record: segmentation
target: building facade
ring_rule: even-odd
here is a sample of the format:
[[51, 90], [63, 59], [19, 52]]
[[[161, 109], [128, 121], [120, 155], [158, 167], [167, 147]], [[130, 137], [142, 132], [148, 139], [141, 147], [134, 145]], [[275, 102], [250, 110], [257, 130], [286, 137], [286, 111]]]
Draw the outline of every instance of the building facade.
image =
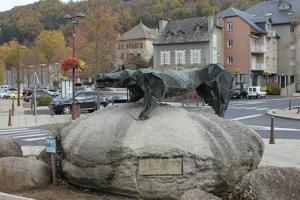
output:
[[270, 16], [272, 19], [272, 27], [277, 33], [280, 37], [278, 44], [278, 57], [277, 61], [278, 69], [278, 81], [282, 88], [287, 88], [291, 85], [290, 92], [300, 92], [300, 43], [299, 39], [300, 33], [300, 25], [299, 21], [300, 13], [300, 0], [273, 0], [271, 1], [265, 1], [257, 4], [250, 8], [246, 11], [253, 16], [258, 17], [263, 17]]
[[224, 19], [223, 39], [224, 47], [223, 51], [225, 68], [235, 74], [235, 78], [234, 82], [236, 88], [246, 89], [249, 86], [266, 86], [267, 82], [273, 81], [277, 81], [277, 42], [278, 38], [275, 31], [272, 28], [272, 21], [270, 17], [258, 18], [252, 16], [244, 12], [234, 8], [228, 8], [218, 15]]
[[154, 42], [153, 63], [154, 68], [168, 66], [177, 69], [204, 66], [211, 63], [223, 63], [222, 48], [223, 48], [222, 37], [222, 28], [223, 24], [219, 17], [196, 17], [194, 18], [190, 18], [179, 20], [169, 20], [161, 19], [159, 23], [159, 32]]
[[155, 38], [157, 30], [153, 29], [151, 29], [143, 24], [141, 21], [140, 23], [122, 35], [121, 36], [118, 41], [118, 45], [117, 56], [116, 65], [119, 66], [125, 65], [130, 67], [131, 63], [130, 62], [131, 57], [133, 56], [137, 56], [143, 59], [148, 63], [149, 63], [153, 56], [153, 44], [152, 44]]

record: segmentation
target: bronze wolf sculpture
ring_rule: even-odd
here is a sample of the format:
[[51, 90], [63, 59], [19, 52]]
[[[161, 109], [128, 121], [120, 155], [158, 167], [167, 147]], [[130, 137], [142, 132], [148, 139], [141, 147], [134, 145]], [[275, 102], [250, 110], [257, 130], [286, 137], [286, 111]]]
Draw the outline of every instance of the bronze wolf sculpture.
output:
[[219, 64], [211, 64], [205, 67], [189, 69], [177, 71], [172, 69], [144, 70], [133, 70], [122, 68], [106, 74], [98, 76], [97, 81], [98, 86], [103, 87], [110, 86], [108, 87], [129, 88], [130, 97], [129, 102], [135, 102], [143, 98], [144, 98], [144, 106], [142, 111], [139, 115], [138, 118], [142, 120], [146, 119], [148, 114], [150, 113], [155, 103], [156, 99], [160, 101], [169, 97], [182, 95], [188, 92], [196, 90], [197, 94], [204, 99], [205, 103], [212, 107], [217, 115], [223, 118], [232, 94], [231, 91], [233, 79], [233, 75], [229, 72], [225, 70], [223, 66]]

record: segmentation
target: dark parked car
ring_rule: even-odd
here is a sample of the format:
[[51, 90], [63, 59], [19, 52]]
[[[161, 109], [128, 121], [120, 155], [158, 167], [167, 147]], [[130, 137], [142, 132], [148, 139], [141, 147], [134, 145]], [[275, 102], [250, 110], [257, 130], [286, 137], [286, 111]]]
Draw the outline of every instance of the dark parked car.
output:
[[[96, 110], [97, 110], [97, 95], [95, 91], [79, 91], [78, 93], [77, 91], [75, 98], [78, 103], [79, 103], [80, 107], [80, 111], [87, 111], [92, 112]], [[62, 114], [60, 113], [66, 114], [70, 114], [72, 109], [71, 110], [72, 104], [72, 97], [65, 98], [61, 98], [61, 96], [57, 96], [49, 106], [50, 108], [52, 107], [55, 114]], [[100, 94], [100, 105], [105, 106], [106, 106], [106, 103], [102, 94]]]
[[247, 92], [246, 90], [242, 89], [234, 89], [232, 92], [232, 98], [235, 99], [247, 98], [248, 93]]
[[109, 96], [105, 98], [105, 100], [107, 103], [108, 104], [113, 103], [111, 104], [116, 103], [125, 103], [129, 100], [127, 100], [127, 95], [123, 94], [116, 94]]

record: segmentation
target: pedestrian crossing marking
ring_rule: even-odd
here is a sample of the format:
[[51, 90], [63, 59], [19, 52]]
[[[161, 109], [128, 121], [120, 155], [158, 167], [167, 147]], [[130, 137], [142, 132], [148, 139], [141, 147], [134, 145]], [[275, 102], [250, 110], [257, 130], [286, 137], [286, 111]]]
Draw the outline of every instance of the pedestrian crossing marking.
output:
[[[270, 131], [270, 127], [264, 126], [260, 126], [248, 125], [246, 126], [254, 130], [269, 131]], [[287, 131], [296, 132], [300, 132], [300, 129], [288, 128], [284, 128], [274, 127], [274, 130], [277, 131]]]
[[36, 136], [45, 136], [49, 134], [30, 134], [32, 135], [28, 135], [16, 136], [11, 136], [16, 139], [25, 138]]
[[268, 110], [270, 108], [259, 108], [255, 110], [258, 110], [256, 111]]
[[25, 139], [23, 140], [30, 142], [37, 141], [41, 141], [46, 139], [49, 137], [37, 137], [39, 138]]
[[239, 109], [252, 110], [261, 111], [265, 110], [269, 110], [269, 108], [262, 107], [264, 108], [256, 107], [252, 107], [238, 106], [232, 107], [234, 106], [230, 106], [227, 108], [232, 109], [237, 109], [235, 110]]
[[262, 114], [256, 114], [254, 115], [250, 115], [242, 117], [241, 117], [230, 119], [236, 121], [246, 119], [258, 117], [264, 115]]
[[44, 129], [32, 128], [33, 129], [27, 128], [17, 128], [15, 129], [0, 129], [0, 136], [9, 136], [13, 138], [18, 139], [25, 141], [31, 142], [36, 141], [42, 141], [48, 138], [50, 133], [50, 131]]

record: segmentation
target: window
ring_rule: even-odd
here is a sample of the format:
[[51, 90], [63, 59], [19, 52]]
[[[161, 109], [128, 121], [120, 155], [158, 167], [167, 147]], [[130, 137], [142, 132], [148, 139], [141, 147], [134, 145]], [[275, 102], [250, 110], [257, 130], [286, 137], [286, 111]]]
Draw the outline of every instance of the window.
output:
[[227, 48], [232, 48], [233, 46], [233, 40], [229, 39], [228, 41], [227, 39]]
[[233, 65], [233, 56], [228, 56], [227, 59], [227, 64], [231, 65], [232, 63]]
[[127, 45], [127, 49], [134, 49], [134, 44], [132, 43], [128, 43]]
[[119, 44], [119, 49], [123, 49], [124, 47], [124, 45], [123, 44]]
[[160, 54], [160, 61], [161, 65], [169, 65], [170, 63], [170, 51], [161, 51]]
[[218, 52], [215, 50], [213, 50], [212, 53], [212, 63], [218, 63]]
[[213, 34], [213, 47], [217, 47], [217, 38], [216, 34]]
[[294, 75], [291, 75], [290, 78], [290, 82], [293, 83], [294, 83], [295, 79], [294, 81]]
[[295, 25], [293, 24], [291, 25], [290, 26], [290, 32], [293, 33], [295, 32]]
[[266, 26], [266, 30], [269, 31], [273, 28], [272, 27], [270, 23], [267, 23]]
[[233, 30], [233, 22], [228, 22], [227, 25], [227, 31], [229, 31]]
[[175, 50], [175, 64], [185, 64], [185, 50]]
[[201, 51], [200, 49], [198, 50], [190, 50], [190, 63], [193, 64], [201, 64]]

